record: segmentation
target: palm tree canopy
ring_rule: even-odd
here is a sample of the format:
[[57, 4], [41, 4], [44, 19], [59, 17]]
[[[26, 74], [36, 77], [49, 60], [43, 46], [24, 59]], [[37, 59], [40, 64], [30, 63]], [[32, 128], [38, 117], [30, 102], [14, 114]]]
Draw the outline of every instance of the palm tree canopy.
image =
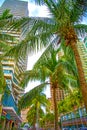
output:
[[[86, 17], [87, 13], [87, 1], [85, 0], [79, 0], [81, 1], [75, 0], [76, 1], [71, 0], [67, 1], [68, 0], [60, 0], [56, 1], [52, 0], [49, 1], [45, 0], [35, 0], [38, 4], [44, 3], [48, 9], [49, 13], [50, 17], [51, 15], [50, 21], [49, 19], [44, 22], [44, 23], [43, 25], [43, 21], [39, 20], [37, 22], [35, 25], [36, 28], [37, 26], [38, 32], [39, 30], [41, 34], [37, 34], [41, 36], [39, 37], [42, 37], [42, 33], [45, 37], [45, 40], [43, 39], [45, 42], [46, 38], [47, 35], [49, 36], [47, 38], [51, 36], [49, 35], [57, 34], [58, 37], [61, 37], [65, 39], [65, 40], [68, 39], [68, 40], [73, 38], [73, 34], [76, 37], [73, 31], [77, 32], [75, 33], [77, 34], [81, 34], [85, 32], [86, 30], [87, 32], [87, 25], [85, 25], [81, 24], [83, 16], [84, 17]], [[72, 33], [71, 35], [69, 34], [68, 33], [68, 32]], [[46, 31], [47, 33], [47, 34], [46, 36]], [[43, 33], [44, 31], [44, 35]], [[73, 30], [74, 29], [76, 30]]]
[[0, 60], [0, 94], [2, 94], [4, 92], [6, 85], [4, 77], [2, 65]]
[[[41, 102], [39, 103], [43, 105], [41, 106], [46, 106], [47, 102], [46, 96], [43, 92], [45, 84], [41, 84], [39, 85], [33, 89], [28, 92], [23, 95], [25, 96], [22, 96], [21, 100], [19, 102], [19, 109], [25, 108], [31, 106], [35, 100], [35, 102]], [[26, 103], [25, 101], [26, 99]]]
[[14, 37], [9, 34], [7, 34], [8, 29], [10, 28], [10, 24], [12, 23], [12, 19], [13, 15], [11, 13], [10, 15], [10, 10], [8, 10], [6, 9], [0, 16], [0, 51], [4, 51], [2, 52], [6, 51], [5, 52], [9, 50], [10, 48], [10, 44], [9, 46], [6, 42], [9, 40], [13, 41], [14, 39]]
[[66, 49], [64, 53], [68, 52], [67, 53], [66, 56], [64, 56], [65, 54], [61, 57], [61, 59], [58, 58], [58, 52], [59, 52], [61, 48], [57, 50], [55, 50], [53, 46], [48, 46], [44, 52], [35, 64], [32, 70], [26, 71], [24, 74], [24, 79], [21, 83], [22, 86], [27, 86], [28, 82], [31, 81], [35, 81], [39, 80], [40, 82], [44, 83], [45, 87], [46, 86], [49, 84], [50, 84], [49, 78], [51, 78], [51, 82], [53, 82], [57, 81], [57, 83], [61, 85], [59, 86], [64, 88], [65, 85], [65, 88], [68, 88], [68, 84], [70, 80], [71, 80], [71, 81], [74, 87], [76, 83], [77, 84], [78, 75], [74, 60], [74, 58], [72, 55], [73, 58], [69, 57], [69, 52], [70, 54], [69, 48]]
[[19, 22], [15, 22], [14, 27], [12, 28], [17, 27], [19, 28], [24, 26], [24, 29], [23, 34], [27, 31], [25, 39], [20, 42], [17, 47], [16, 47], [10, 52], [15, 52], [16, 56], [14, 57], [18, 57], [18, 55], [25, 55], [25, 51], [28, 51], [29, 53], [40, 50], [41, 48], [45, 46], [45, 47], [49, 44], [54, 44], [59, 45], [57, 44], [63, 41], [61, 40], [65, 40], [66, 44], [70, 44], [70, 42], [73, 38], [76, 42], [77, 38], [77, 35], [80, 36], [84, 35], [87, 31], [87, 25], [81, 24], [83, 17], [85, 17], [87, 13], [87, 1], [85, 0], [74, 0], [76, 1], [71, 0], [67, 1], [68, 0], [35, 0], [35, 2], [41, 4], [45, 4], [48, 9], [49, 13], [49, 15], [52, 17], [46, 18], [26, 18], [28, 19], [23, 18], [21, 22], [21, 19]]
[[67, 97], [64, 97], [66, 98], [58, 103], [58, 108], [60, 109], [58, 109], [60, 114], [63, 113], [69, 112], [73, 110], [75, 106], [80, 107], [83, 102], [82, 96], [81, 92], [77, 89], [75, 89], [72, 94], [71, 92]]

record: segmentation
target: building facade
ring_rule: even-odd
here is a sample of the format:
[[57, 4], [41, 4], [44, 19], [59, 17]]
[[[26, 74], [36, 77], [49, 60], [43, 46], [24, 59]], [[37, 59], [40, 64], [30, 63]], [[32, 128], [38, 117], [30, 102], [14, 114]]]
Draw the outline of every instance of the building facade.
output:
[[[24, 58], [20, 56], [17, 62], [16, 62], [14, 58], [10, 57], [5, 57], [3, 61], [2, 62], [4, 75], [6, 82], [6, 87], [4, 95], [2, 101], [2, 106], [3, 104], [2, 111], [2, 117], [1, 115], [2, 122], [0, 123], [1, 125], [1, 129], [4, 129], [9, 130], [13, 127], [17, 128], [22, 121], [21, 116], [20, 118], [20, 113], [18, 111], [18, 102], [23, 94], [24, 93], [24, 89], [20, 86], [19, 85], [21, 80], [22, 80], [19, 76], [19, 74], [25, 71], [27, 66], [27, 54]], [[17, 0], [5, 0], [5, 1], [1, 7], [0, 10], [0, 15], [6, 9], [10, 9], [10, 11], [13, 15], [15, 18], [28, 17], [28, 2], [21, 1]], [[22, 32], [21, 30], [17, 32], [18, 31], [8, 31], [4, 30], [3, 29], [4, 33], [8, 33], [15, 37], [17, 43], [14, 42], [16, 41], [7, 41], [10, 46], [17, 44], [22, 38]]]
[[84, 107], [80, 107], [82, 108], [79, 108], [75, 110], [74, 110], [71, 112], [61, 115], [60, 119], [61, 125], [61, 129], [63, 130], [64, 129], [69, 130], [70, 128], [70, 130], [74, 129], [78, 130], [76, 129], [83, 129], [81, 130], [85, 129], [86, 130], [87, 128], [87, 113], [85, 108]]

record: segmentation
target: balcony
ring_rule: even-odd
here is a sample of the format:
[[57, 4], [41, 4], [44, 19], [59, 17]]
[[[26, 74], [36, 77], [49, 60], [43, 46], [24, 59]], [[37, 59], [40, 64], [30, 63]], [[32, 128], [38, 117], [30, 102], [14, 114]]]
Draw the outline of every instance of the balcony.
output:
[[8, 78], [12, 78], [13, 76], [13, 71], [11, 70], [3, 70], [4, 74], [4, 76]]

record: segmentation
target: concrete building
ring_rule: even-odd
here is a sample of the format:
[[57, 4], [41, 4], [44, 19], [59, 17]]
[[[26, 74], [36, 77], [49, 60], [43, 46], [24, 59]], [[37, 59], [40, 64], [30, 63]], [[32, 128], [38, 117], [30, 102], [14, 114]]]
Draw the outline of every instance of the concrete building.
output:
[[[22, 120], [18, 111], [18, 101], [23, 94], [24, 93], [24, 89], [19, 86], [20, 81], [22, 80], [18, 75], [22, 72], [26, 70], [27, 64], [27, 54], [26, 57], [19, 57], [18, 62], [15, 61], [14, 58], [6, 57], [2, 62], [4, 75], [6, 82], [6, 90], [3, 97], [2, 103], [3, 107], [2, 112], [2, 119], [4, 119], [2, 122], [1, 121], [3, 129], [7, 128], [5, 129], [10, 130], [13, 125], [16, 129], [17, 128], [19, 124], [20, 124]], [[21, 1], [17, 0], [5, 0], [0, 9], [0, 15], [6, 9], [10, 9], [10, 11], [13, 15], [15, 18], [28, 17], [28, 2]], [[13, 31], [8, 31], [4, 30], [3, 29], [4, 33], [8, 33], [14, 36], [16, 40], [16, 42], [19, 42], [22, 38], [22, 31], [20, 30], [19, 32]], [[16, 44], [15, 41], [7, 41], [11, 46]]]

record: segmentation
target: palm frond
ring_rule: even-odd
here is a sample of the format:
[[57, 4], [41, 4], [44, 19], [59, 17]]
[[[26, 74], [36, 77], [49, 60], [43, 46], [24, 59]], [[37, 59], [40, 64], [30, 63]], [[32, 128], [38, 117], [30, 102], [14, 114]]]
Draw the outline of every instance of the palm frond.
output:
[[[21, 101], [19, 101], [19, 104], [20, 108], [24, 108], [29, 107], [32, 103], [33, 100], [38, 98], [38, 100], [42, 101], [42, 99], [40, 99], [43, 98], [45, 95], [45, 98], [46, 98], [45, 94], [43, 93], [44, 87], [49, 83], [45, 83], [41, 84], [37, 86], [33, 89], [26, 93], [25, 94], [21, 99]], [[41, 94], [41, 97], [41, 98], [40, 98], [39, 94], [40, 96]], [[26, 99], [26, 103], [25, 101]], [[43, 101], [44, 103], [44, 100]]]
[[87, 32], [87, 25], [83, 24], [77, 24], [75, 25], [74, 25], [76, 33], [79, 35], [77, 36], [83, 37]]
[[[6, 24], [7, 25], [9, 22], [9, 20], [10, 22], [13, 16], [10, 12], [9, 8], [8, 10], [7, 8], [0, 16], [0, 23], [1, 29], [3, 26], [4, 28]], [[8, 22], [8, 23], [7, 24], [7, 22]]]
[[11, 47], [4, 42], [0, 40], [0, 51], [4, 53], [10, 50]]
[[0, 62], [0, 93], [3, 94], [6, 84], [5, 80], [4, 75], [3, 69], [1, 61]]
[[85, 0], [75, 0], [77, 1], [72, 1], [72, 6], [71, 10], [70, 14], [71, 12], [70, 18], [71, 16], [71, 21], [76, 22], [79, 20], [80, 21], [82, 21], [82, 17], [85, 16], [86, 18], [87, 10], [87, 1]]
[[41, 5], [45, 4], [45, 0], [35, 0], [35, 2], [37, 5]]
[[5, 19], [5, 20], [13, 17], [13, 15], [11, 14], [9, 9], [6, 9], [0, 16], [0, 21]]

